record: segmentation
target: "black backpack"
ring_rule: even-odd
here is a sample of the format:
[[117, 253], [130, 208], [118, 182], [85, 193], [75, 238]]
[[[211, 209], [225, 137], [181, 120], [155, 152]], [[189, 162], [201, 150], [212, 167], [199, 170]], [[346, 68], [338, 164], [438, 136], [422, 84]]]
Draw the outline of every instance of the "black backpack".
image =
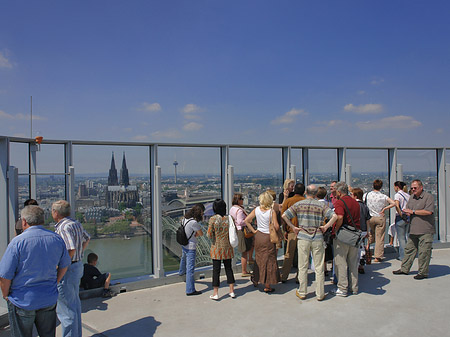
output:
[[189, 238], [187, 236], [185, 230], [185, 226], [193, 219], [189, 219], [186, 223], [187, 224], [183, 225], [183, 219], [180, 226], [177, 230], [176, 235], [176, 239], [179, 244], [183, 246], [187, 245], [189, 243], [189, 239], [191, 238], [194, 233], [193, 231]]

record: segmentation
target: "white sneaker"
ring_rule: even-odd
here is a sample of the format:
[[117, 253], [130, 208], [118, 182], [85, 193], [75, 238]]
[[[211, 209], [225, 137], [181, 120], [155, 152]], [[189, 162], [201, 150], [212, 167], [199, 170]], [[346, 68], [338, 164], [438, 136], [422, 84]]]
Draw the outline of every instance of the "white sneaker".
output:
[[217, 301], [219, 298], [219, 296], [217, 295], [210, 295], [210, 299]]
[[336, 290], [332, 290], [332, 292], [335, 296], [346, 297], [347, 297], [347, 293], [344, 292], [338, 288], [334, 289]]
[[232, 293], [229, 293], [229, 295], [231, 298], [235, 298], [236, 296], [234, 292], [230, 292]]

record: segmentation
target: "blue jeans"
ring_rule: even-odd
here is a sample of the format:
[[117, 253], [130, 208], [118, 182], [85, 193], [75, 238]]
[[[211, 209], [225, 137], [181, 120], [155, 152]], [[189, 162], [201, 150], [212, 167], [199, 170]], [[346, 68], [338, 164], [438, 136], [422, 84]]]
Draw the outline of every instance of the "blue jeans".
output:
[[35, 324], [39, 336], [44, 337], [54, 337], [56, 329], [56, 304], [49, 307], [36, 310], [25, 310], [16, 306], [9, 301], [7, 301], [10, 326], [11, 336], [16, 337], [32, 337], [33, 325]]
[[403, 260], [404, 255], [405, 253], [404, 252], [407, 240], [407, 235], [409, 224], [405, 223], [400, 216], [396, 216], [395, 222], [395, 226], [397, 231], [397, 236], [399, 243], [399, 249], [398, 247], [399, 255], [399, 260]]
[[81, 261], [79, 261], [70, 265], [66, 273], [61, 281], [58, 285], [58, 297], [56, 313], [61, 323], [62, 329], [62, 337], [82, 337], [81, 314], [81, 302], [79, 296], [79, 292], [80, 280], [83, 274], [83, 265]]
[[183, 275], [186, 274], [186, 294], [190, 293], [195, 292], [194, 275], [195, 268], [196, 252], [195, 248], [192, 250], [182, 247], [182, 255], [180, 263], [179, 275]]

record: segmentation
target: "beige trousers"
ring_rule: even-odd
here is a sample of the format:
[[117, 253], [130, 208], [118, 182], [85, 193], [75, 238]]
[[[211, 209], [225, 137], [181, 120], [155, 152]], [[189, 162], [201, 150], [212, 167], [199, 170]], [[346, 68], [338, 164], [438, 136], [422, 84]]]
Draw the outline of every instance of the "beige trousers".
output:
[[370, 228], [369, 241], [370, 244], [375, 242], [375, 248], [373, 257], [375, 258], [382, 259], [384, 256], [384, 244], [386, 225], [386, 219], [383, 215], [383, 217], [373, 217], [369, 220], [368, 224]]
[[337, 239], [333, 240], [334, 250], [334, 257], [335, 271], [338, 282], [337, 286], [343, 293], [347, 294], [349, 288], [355, 295], [358, 291], [358, 269], [359, 261], [358, 257], [359, 249], [358, 247], [353, 247], [342, 242]]
[[281, 273], [281, 277], [282, 281], [287, 281], [290, 271], [293, 265], [294, 255], [295, 257], [295, 251], [297, 244], [297, 236], [295, 233], [291, 232], [292, 233], [288, 233], [286, 244], [286, 252], [284, 256], [284, 259]]
[[324, 244], [323, 240], [316, 240], [312, 241], [299, 239], [297, 245], [298, 243], [298, 278], [300, 283], [299, 286], [298, 291], [301, 296], [307, 296], [307, 285], [308, 271], [309, 257], [311, 253], [314, 264], [316, 279], [316, 295], [318, 299], [322, 299], [324, 296], [324, 257], [325, 251]]

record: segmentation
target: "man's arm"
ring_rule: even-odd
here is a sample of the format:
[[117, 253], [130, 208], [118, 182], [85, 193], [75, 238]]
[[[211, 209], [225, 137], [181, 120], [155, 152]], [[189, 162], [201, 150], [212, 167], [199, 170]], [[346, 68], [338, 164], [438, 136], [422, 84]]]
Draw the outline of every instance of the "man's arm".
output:
[[11, 281], [11, 280], [3, 278], [0, 278], [0, 284], [3, 297], [6, 300], [8, 296], [10, 291]]
[[83, 242], [82, 247], [82, 251], [84, 252], [90, 241], [90, 239], [86, 240], [88, 241]]
[[337, 215], [337, 219], [335, 229], [336, 234], [337, 232], [342, 225], [343, 223], [343, 215]]
[[69, 257], [72, 259], [74, 257], [76, 250], [74, 249], [70, 249], [72, 250], [68, 250]]
[[57, 271], [57, 283], [59, 283], [65, 274], [68, 268], [69, 267], [64, 267], [66, 268], [58, 268]]
[[323, 233], [329, 229], [338, 219], [338, 217], [335, 213], [331, 218], [324, 226], [320, 226], [319, 228]]
[[285, 213], [284, 215], [283, 213], [282, 217], [283, 219], [286, 223], [288, 227], [290, 227], [295, 234], [298, 235], [298, 233], [300, 230], [300, 228], [299, 227], [295, 227]]

